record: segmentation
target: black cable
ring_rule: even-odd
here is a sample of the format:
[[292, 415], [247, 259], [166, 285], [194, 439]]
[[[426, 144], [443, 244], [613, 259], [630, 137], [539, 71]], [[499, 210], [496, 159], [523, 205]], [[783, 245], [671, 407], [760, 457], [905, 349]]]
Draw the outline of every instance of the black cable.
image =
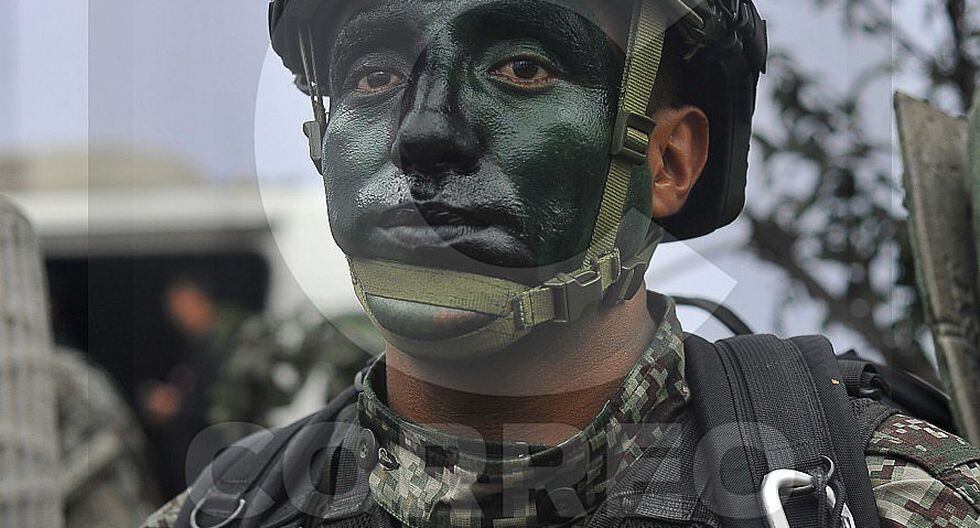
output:
[[736, 335], [750, 335], [754, 334], [751, 328], [739, 317], [730, 309], [719, 303], [705, 299], [679, 296], [671, 296], [675, 301], [677, 305], [697, 308], [706, 311]]

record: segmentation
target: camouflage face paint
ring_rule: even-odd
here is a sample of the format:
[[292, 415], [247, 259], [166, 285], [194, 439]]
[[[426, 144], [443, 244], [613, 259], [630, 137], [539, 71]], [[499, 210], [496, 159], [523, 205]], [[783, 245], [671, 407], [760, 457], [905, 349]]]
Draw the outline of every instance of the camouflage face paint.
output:
[[[332, 232], [347, 255], [474, 272], [531, 284], [576, 267], [590, 241], [609, 165], [609, 144], [623, 66], [623, 54], [598, 26], [574, 10], [545, 1], [413, 0], [381, 2], [354, 15], [341, 28], [330, 58], [331, 119], [324, 140], [324, 177]], [[436, 338], [457, 334], [479, 324], [483, 316], [392, 301], [373, 300], [371, 308], [381, 321], [402, 327], [420, 337]], [[649, 219], [649, 180], [635, 182], [632, 202]], [[648, 221], [632, 223], [627, 231], [640, 239], [650, 225]]]

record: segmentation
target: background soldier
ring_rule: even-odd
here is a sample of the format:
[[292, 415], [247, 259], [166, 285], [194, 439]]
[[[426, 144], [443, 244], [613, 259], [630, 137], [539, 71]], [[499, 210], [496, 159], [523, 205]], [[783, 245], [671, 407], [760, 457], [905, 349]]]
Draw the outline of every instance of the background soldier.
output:
[[[322, 406], [350, 385], [356, 375], [374, 355], [379, 354], [384, 346], [367, 319], [359, 315], [338, 317], [328, 321], [318, 312], [312, 310], [281, 319], [255, 316], [245, 321], [235, 336], [226, 360], [217, 373], [215, 381], [209, 390], [208, 422], [212, 424], [227, 422], [245, 422], [268, 426], [283, 422], [282, 416], [291, 413], [291, 407], [301, 407], [308, 399], [317, 407]], [[347, 336], [357, 336], [357, 343], [352, 342]]]

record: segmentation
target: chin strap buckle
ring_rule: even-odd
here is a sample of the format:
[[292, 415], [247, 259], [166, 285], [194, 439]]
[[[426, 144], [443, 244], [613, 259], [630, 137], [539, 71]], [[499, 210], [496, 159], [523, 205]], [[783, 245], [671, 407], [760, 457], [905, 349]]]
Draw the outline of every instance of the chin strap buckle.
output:
[[528, 330], [540, 324], [551, 322], [567, 324], [578, 320], [588, 308], [603, 301], [608, 291], [619, 282], [623, 269], [618, 249], [599, 258], [590, 266], [568, 273], [560, 273], [539, 287], [523, 292], [513, 299], [514, 316], [519, 329]]
[[603, 297], [602, 276], [594, 270], [582, 270], [569, 274], [560, 274], [554, 279], [545, 283], [544, 286], [551, 291], [554, 297], [554, 309], [555, 313], [553, 321], [560, 323], [569, 323], [578, 319], [588, 307], [600, 301]]
[[610, 289], [605, 300], [607, 306], [612, 306], [631, 299], [635, 296], [643, 285], [645, 278], [645, 274], [649, 266], [647, 261], [638, 260], [630, 264], [624, 265], [621, 270], [620, 278]]

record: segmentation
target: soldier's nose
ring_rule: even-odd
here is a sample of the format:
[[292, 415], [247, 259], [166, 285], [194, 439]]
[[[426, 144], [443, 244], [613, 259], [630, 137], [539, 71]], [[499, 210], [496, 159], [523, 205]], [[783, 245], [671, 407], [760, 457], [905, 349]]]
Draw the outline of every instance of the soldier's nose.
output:
[[410, 105], [405, 113], [392, 146], [391, 159], [404, 173], [416, 179], [433, 180], [451, 174], [470, 174], [476, 170], [479, 156], [478, 143], [460, 110], [448, 82], [420, 85], [411, 98]]

